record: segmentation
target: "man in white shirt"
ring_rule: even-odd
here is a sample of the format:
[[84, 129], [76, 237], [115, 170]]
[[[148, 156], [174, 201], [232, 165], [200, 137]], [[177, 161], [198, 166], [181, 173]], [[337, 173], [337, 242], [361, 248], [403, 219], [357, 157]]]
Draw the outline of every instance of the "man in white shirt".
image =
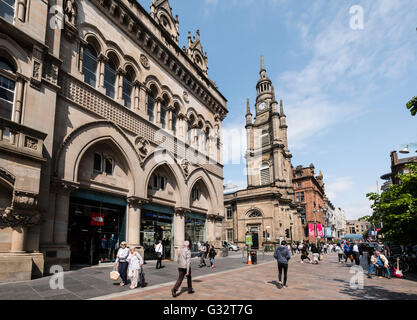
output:
[[353, 255], [355, 262], [355, 263], [358, 267], [360, 264], [360, 255], [362, 255], [362, 249], [360, 245], [359, 245], [357, 240], [355, 240], [351, 247], [351, 251]]
[[157, 257], [156, 269], [158, 269], [162, 268], [162, 264], [163, 250], [162, 240], [159, 240], [158, 244], [155, 245], [155, 250]]

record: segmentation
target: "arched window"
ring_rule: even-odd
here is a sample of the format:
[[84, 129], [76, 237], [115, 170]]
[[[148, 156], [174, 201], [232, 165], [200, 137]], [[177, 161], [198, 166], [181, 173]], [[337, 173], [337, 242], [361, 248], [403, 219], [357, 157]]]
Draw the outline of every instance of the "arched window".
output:
[[263, 162], [260, 171], [260, 181], [261, 185], [266, 185], [270, 184], [270, 172], [269, 163], [267, 162]]
[[15, 13], [15, 0], [0, 0], [0, 17], [4, 17], [3, 18], [11, 23], [13, 23], [13, 21]]
[[178, 112], [178, 107], [179, 106], [175, 105], [174, 110], [173, 109], [172, 114], [171, 125], [174, 136], [175, 136], [177, 132], [177, 128]]
[[250, 218], [258, 218], [262, 217], [262, 213], [258, 210], [253, 210], [249, 212], [248, 212], [247, 216]]
[[188, 122], [187, 132], [188, 136], [188, 143], [191, 145], [193, 143], [193, 139], [192, 134], [193, 126], [195, 119], [193, 115], [190, 115]]
[[157, 92], [155, 87], [151, 85], [151, 89], [147, 96], [147, 113], [149, 121], [154, 122], [155, 118], [154, 114], [155, 112], [155, 102]]
[[166, 126], [166, 118], [168, 106], [168, 103], [166, 98], [164, 98], [161, 103], [160, 118], [161, 125], [165, 130]]
[[115, 97], [116, 76], [117, 65], [114, 59], [109, 58], [106, 64], [105, 63], [104, 80], [104, 86], [106, 91], [106, 95], [114, 99]]
[[203, 129], [203, 123], [200, 121], [198, 124], [198, 129], [196, 143], [196, 148], [199, 149], [199, 148], [203, 143], [204, 132]]
[[13, 120], [13, 111], [15, 92], [15, 88], [16, 84], [14, 80], [13, 80], [11, 76], [16, 73], [16, 68], [6, 59], [0, 56], [0, 116], [9, 120]]
[[96, 86], [98, 60], [97, 55], [98, 57], [97, 52], [94, 48], [93, 46], [89, 45], [85, 48], [83, 56], [83, 66], [84, 82], [85, 82], [95, 88]]
[[200, 188], [194, 187], [193, 187], [191, 195], [192, 201], [198, 201], [200, 199], [201, 193], [199, 189]]
[[134, 71], [127, 67], [126, 74], [123, 78], [123, 94], [124, 106], [130, 109], [131, 109], [132, 103], [132, 102], [133, 82], [135, 78], [135, 76]]

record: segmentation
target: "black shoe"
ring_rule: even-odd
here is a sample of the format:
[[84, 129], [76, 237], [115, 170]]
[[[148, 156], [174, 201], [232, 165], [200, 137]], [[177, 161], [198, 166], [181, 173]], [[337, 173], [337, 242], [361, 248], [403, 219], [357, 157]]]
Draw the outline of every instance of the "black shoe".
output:
[[172, 296], [175, 298], [177, 295], [176, 296], [176, 291], [173, 289], [171, 289]]
[[370, 279], [372, 279], [372, 276], [369, 274], [366, 276]]
[[188, 294], [192, 294], [196, 292], [192, 289], [188, 291]]

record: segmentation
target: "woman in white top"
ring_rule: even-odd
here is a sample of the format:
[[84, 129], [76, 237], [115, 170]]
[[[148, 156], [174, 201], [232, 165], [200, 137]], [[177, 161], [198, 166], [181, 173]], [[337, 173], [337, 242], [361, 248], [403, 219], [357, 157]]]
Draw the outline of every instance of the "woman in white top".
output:
[[128, 268], [128, 275], [131, 281], [131, 284], [130, 289], [134, 289], [137, 287], [139, 276], [139, 272], [141, 269], [143, 265], [143, 260], [140, 254], [136, 252], [133, 246], [130, 250], [129, 257], [128, 255], [127, 261], [129, 265]]

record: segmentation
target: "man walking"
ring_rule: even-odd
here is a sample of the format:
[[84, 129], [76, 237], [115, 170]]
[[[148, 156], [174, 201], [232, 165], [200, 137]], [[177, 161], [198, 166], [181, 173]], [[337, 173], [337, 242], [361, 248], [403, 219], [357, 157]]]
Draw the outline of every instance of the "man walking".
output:
[[200, 263], [199, 267], [202, 268], [204, 266], [206, 266], [205, 258], [207, 254], [207, 248], [205, 243], [203, 242], [202, 241], [199, 254], [200, 258]]
[[188, 293], [193, 295], [194, 291], [192, 287], [191, 268], [191, 256], [190, 245], [189, 241], [184, 241], [184, 248], [180, 250], [178, 257], [178, 270], [179, 274], [178, 279], [174, 287], [174, 288], [171, 289], [172, 295], [174, 298], [178, 295], [176, 293], [180, 287], [182, 283], [185, 276], [187, 277]]
[[157, 257], [156, 269], [158, 269], [162, 268], [163, 249], [163, 247], [162, 240], [159, 240], [158, 244], [155, 245], [155, 250]]
[[274, 254], [274, 258], [277, 260], [279, 273], [279, 284], [282, 285], [282, 272], [284, 272], [284, 279], [283, 288], [287, 288], [287, 282], [288, 262], [291, 257], [289, 249], [288, 249], [286, 241], [282, 241], [281, 245], [277, 248]]
[[354, 244], [351, 245], [351, 251], [353, 255], [355, 262], [355, 263], [358, 267], [360, 264], [360, 256], [363, 255], [362, 248], [358, 243], [357, 239], [356, 241], [355, 239]]

